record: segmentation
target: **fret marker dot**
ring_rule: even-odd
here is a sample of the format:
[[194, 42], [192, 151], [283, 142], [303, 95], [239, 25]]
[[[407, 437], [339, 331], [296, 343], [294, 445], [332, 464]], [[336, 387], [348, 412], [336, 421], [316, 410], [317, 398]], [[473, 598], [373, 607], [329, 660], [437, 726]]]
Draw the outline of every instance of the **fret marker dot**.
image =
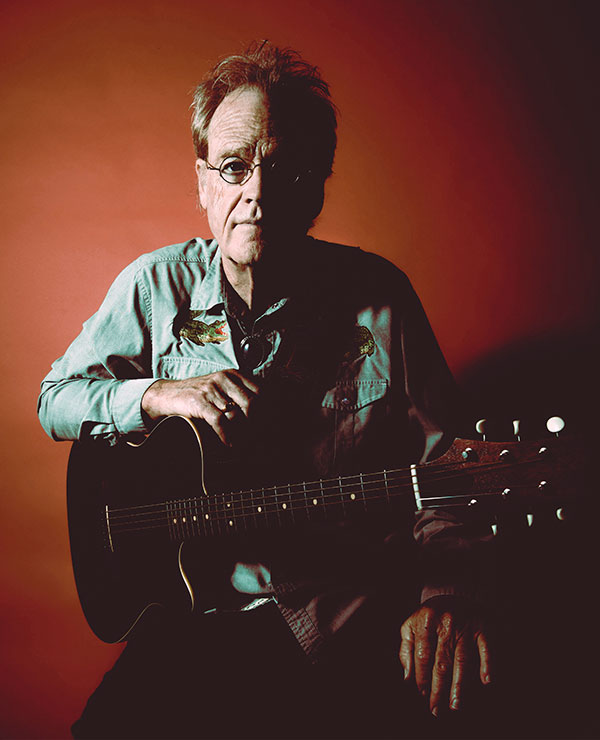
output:
[[209, 514], [205, 514], [205, 519], [208, 520], [209, 518]]
[[174, 525], [175, 524], [177, 523], [177, 519], [175, 517], [173, 520]]
[[285, 509], [283, 510], [287, 509], [287, 504], [285, 503], [282, 504], [282, 509]]
[[316, 498], [312, 500], [313, 505], [317, 505], [318, 502]]
[[357, 499], [356, 498], [356, 495], [353, 493], [350, 494], [350, 499], [353, 500]]
[[261, 513], [262, 512], [262, 508], [263, 507], [259, 506], [257, 508], [258, 513]]
[[197, 521], [197, 517], [195, 514], [193, 517], [193, 521]]
[[231, 503], [227, 503], [227, 507], [230, 508], [231, 507]]
[[231, 520], [229, 520], [229, 525], [232, 526], [233, 526], [233, 521]]
[[187, 522], [186, 521], [186, 517], [183, 517], [182, 520], [183, 523]]

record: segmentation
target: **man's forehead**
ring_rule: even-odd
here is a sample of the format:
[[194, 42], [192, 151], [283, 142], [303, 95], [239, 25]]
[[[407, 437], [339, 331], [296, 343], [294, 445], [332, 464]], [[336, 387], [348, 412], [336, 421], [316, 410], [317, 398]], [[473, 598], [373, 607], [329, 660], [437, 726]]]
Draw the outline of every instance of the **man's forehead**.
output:
[[254, 154], [257, 147], [271, 149], [278, 143], [266, 96], [256, 88], [242, 88], [227, 95], [217, 108], [208, 127], [207, 136], [210, 154]]

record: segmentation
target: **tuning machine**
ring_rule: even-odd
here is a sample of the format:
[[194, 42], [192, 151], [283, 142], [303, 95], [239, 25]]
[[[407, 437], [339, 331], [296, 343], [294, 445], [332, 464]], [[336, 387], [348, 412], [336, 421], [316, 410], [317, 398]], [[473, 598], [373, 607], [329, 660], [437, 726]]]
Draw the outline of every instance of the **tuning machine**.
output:
[[546, 423], [546, 427], [549, 432], [554, 434], [558, 437], [560, 433], [565, 427], [565, 421], [561, 417], [557, 416], [553, 416], [548, 419]]

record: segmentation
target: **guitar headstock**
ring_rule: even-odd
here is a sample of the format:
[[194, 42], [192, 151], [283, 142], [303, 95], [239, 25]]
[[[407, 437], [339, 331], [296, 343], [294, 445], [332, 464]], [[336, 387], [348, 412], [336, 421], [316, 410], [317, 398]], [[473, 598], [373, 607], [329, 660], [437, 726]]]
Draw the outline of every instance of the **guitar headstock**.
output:
[[569, 506], [589, 492], [590, 480], [586, 469], [589, 464], [586, 440], [561, 433], [565, 425], [561, 417], [553, 417], [547, 421], [548, 437], [531, 441], [521, 440], [519, 422], [513, 422], [515, 438], [511, 441], [495, 442], [486, 439], [484, 419], [475, 426], [483, 439], [456, 439], [446, 454], [431, 464], [430, 482], [435, 483], [451, 476], [455, 479], [453, 487], [456, 493], [451, 497], [445, 496], [446, 501], [440, 501], [439, 505], [456, 506], [469, 506], [490, 512], [492, 520], [504, 513], [520, 513], [529, 527], [533, 524], [535, 512], [551, 513], [554, 518], [561, 521], [568, 517]]

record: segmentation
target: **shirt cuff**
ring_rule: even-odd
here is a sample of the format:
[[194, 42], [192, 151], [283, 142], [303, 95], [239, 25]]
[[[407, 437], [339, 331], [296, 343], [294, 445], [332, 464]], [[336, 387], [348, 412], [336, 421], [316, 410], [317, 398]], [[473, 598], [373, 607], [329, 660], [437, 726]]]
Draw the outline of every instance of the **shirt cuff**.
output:
[[421, 604], [432, 598], [439, 596], [452, 596], [471, 599], [471, 600], [475, 598], [475, 594], [471, 591], [459, 588], [455, 586], [426, 586], [422, 588], [421, 597]]
[[142, 378], [121, 381], [114, 396], [112, 408], [112, 413], [115, 425], [120, 434], [147, 433], [149, 430], [146, 425], [143, 417], [141, 405], [142, 397], [149, 386], [156, 382], [158, 378]]

